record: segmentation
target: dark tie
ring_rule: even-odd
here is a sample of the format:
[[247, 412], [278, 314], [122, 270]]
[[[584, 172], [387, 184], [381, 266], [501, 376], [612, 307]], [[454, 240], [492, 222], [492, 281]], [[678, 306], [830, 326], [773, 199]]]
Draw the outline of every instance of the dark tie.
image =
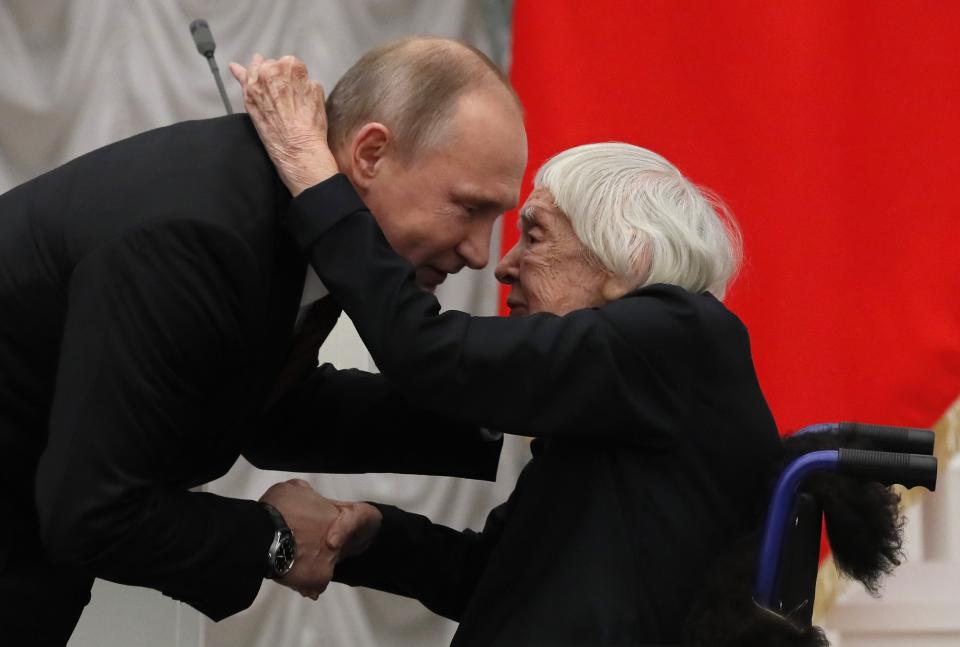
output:
[[267, 409], [278, 401], [313, 369], [317, 367], [319, 349], [338, 320], [341, 310], [336, 300], [328, 296], [313, 304], [304, 316], [300, 330], [292, 339], [286, 361], [279, 374], [266, 405]]

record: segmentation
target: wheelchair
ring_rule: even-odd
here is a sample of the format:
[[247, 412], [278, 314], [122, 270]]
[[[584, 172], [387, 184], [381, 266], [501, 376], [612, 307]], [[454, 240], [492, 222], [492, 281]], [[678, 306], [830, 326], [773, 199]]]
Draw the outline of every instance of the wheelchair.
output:
[[[813, 474], [828, 472], [861, 482], [872, 482], [888, 486], [896, 484], [907, 488], [922, 487], [934, 492], [937, 478], [937, 459], [933, 456], [934, 434], [929, 430], [871, 425], [845, 422], [812, 425], [797, 431], [792, 437], [816, 438], [819, 444], [836, 448], [811, 451], [794, 458], [782, 471], [775, 485], [761, 539], [753, 591], [753, 602], [764, 610], [786, 619], [798, 627], [811, 626], [824, 514], [821, 500], [804, 487]], [[871, 449], [856, 448], [852, 445], [866, 446]]]
[[838, 569], [876, 594], [880, 579], [900, 564], [902, 532], [898, 495], [888, 487], [897, 483], [908, 488], [922, 486], [933, 492], [937, 477], [937, 460], [933, 455], [934, 433], [927, 430], [842, 422], [808, 426], [783, 439], [784, 456], [773, 469], [765, 521], [762, 510], [756, 511], [761, 524], [742, 536], [718, 556], [715, 566], [706, 574], [684, 627], [684, 644], [699, 647], [828, 647], [829, 641], [812, 620], [822, 534], [825, 525]]

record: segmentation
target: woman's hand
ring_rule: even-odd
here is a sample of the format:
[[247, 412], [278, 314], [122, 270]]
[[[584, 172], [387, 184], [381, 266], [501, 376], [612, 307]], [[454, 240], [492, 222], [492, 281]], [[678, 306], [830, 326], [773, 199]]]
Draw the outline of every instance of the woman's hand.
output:
[[304, 62], [292, 56], [285, 56], [278, 60], [264, 59], [258, 54], [253, 57], [248, 69], [236, 63], [230, 63], [230, 70], [243, 89], [246, 109], [281, 179], [294, 197], [306, 189], [321, 182], [338, 173], [339, 169], [327, 141], [327, 123], [323, 88], [318, 82], [309, 80]]
[[338, 551], [338, 560], [362, 553], [373, 541], [379, 532], [383, 516], [377, 508], [367, 502], [354, 502], [332, 501], [341, 514], [331, 526], [326, 539], [329, 547], [333, 550]]

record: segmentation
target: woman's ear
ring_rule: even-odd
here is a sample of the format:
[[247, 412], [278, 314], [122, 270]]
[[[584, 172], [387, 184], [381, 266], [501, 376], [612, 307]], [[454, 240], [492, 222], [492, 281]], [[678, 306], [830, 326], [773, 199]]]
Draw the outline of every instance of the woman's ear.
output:
[[382, 161], [388, 151], [392, 136], [391, 130], [379, 122], [370, 122], [361, 127], [354, 136], [350, 151], [351, 179], [356, 186], [363, 189], [367, 188], [370, 182], [381, 171]]
[[635, 286], [632, 285], [617, 275], [610, 273], [603, 284], [601, 290], [601, 294], [604, 301], [608, 303], [616, 300], [633, 290]]

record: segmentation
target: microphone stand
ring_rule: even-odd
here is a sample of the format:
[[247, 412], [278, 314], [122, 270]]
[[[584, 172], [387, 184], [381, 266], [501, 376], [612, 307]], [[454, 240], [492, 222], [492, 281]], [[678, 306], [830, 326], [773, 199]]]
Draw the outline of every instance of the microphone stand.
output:
[[223, 102], [228, 115], [233, 114], [233, 110], [228, 97], [216, 62], [212, 51], [207, 55], [205, 55], [212, 73], [215, 79], [219, 92], [221, 98]]

